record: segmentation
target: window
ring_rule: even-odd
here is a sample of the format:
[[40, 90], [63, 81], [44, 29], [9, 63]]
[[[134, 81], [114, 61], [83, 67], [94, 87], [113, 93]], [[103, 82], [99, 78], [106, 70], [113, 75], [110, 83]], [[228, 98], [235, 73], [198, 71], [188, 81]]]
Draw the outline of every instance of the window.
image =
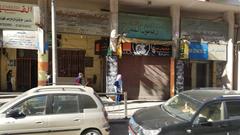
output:
[[77, 95], [54, 95], [53, 98], [53, 114], [57, 114], [70, 113], [77, 113], [79, 112], [78, 97]]
[[80, 105], [81, 109], [86, 109], [97, 108], [97, 106], [95, 102], [90, 96], [86, 95], [80, 95]]
[[229, 101], [231, 102], [226, 102], [227, 111], [228, 113], [228, 117], [229, 119], [238, 117], [239, 119], [240, 117], [240, 108], [239, 110], [240, 106], [240, 101]]
[[214, 104], [210, 104], [204, 107], [200, 112], [195, 121], [195, 123], [200, 123], [209, 122], [218, 121], [223, 119], [223, 116], [221, 112], [222, 108], [221, 110], [221, 103], [212, 103]]
[[[80, 72], [84, 73], [84, 64], [85, 50], [74, 50], [62, 49], [58, 48], [57, 50], [58, 56], [58, 73], [59, 77], [75, 77]], [[49, 72], [53, 72], [51, 70], [52, 64], [52, 60], [51, 55], [52, 57], [51, 50], [50, 48], [49, 54], [49, 58], [50, 62], [49, 63]]]
[[18, 109], [23, 112], [26, 116], [37, 115], [44, 115], [46, 110], [46, 106], [47, 96], [45, 95], [41, 95], [43, 96], [36, 96], [28, 99], [24, 101], [15, 107], [11, 109]]

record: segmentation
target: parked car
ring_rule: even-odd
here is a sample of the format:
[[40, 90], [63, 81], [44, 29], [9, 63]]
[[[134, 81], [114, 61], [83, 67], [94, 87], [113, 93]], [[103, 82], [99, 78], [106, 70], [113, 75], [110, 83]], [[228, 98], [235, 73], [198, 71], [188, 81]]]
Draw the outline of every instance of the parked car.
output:
[[37, 87], [30, 90], [20, 95], [16, 98], [8, 102], [0, 107], [0, 134], [37, 134], [60, 135], [88, 135], [92, 134], [97, 135], [108, 135], [110, 130], [108, 121], [107, 114], [101, 101], [99, 97], [95, 94], [93, 89], [89, 87], [79, 86], [63, 85], [55, 86], [49, 86]]
[[168, 101], [161, 105], [143, 109], [139, 110], [133, 114], [129, 121], [129, 135], [193, 135], [240, 135], [240, 94], [235, 91], [221, 90], [191, 90], [180, 93], [168, 100]]

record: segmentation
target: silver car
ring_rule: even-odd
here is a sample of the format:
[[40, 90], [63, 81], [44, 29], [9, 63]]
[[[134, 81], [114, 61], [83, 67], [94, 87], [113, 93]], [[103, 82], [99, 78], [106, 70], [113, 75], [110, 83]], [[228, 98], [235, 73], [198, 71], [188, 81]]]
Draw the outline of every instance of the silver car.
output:
[[5, 134], [16, 134], [59, 135], [108, 135], [110, 127], [108, 121], [107, 114], [101, 101], [98, 96], [94, 93], [93, 89], [89, 87], [79, 86], [58, 85], [52, 86], [37, 87], [30, 90], [24, 93], [0, 107], [0, 135]]

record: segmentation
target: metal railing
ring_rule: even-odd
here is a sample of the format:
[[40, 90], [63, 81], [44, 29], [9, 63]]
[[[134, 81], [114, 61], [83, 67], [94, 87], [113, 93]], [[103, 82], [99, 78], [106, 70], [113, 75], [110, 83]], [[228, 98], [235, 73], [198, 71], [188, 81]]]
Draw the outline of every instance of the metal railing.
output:
[[[114, 114], [118, 116], [113, 118], [122, 118], [122, 113], [119, 112], [122, 110], [124, 110], [124, 114], [123, 116], [126, 120], [128, 117], [128, 113], [127, 98], [127, 92], [122, 92], [124, 93], [97, 93], [100, 97], [104, 96], [108, 98], [112, 98], [110, 97], [112, 96], [116, 97], [116, 95], [122, 95], [123, 97], [123, 102], [119, 102], [121, 103], [116, 105], [114, 100], [111, 100], [111, 102], [107, 101], [103, 101], [103, 102], [105, 105], [106, 110], [108, 113], [111, 120], [111, 114]], [[121, 104], [122, 103], [123, 103], [123, 107], [122, 108], [122, 104]]]

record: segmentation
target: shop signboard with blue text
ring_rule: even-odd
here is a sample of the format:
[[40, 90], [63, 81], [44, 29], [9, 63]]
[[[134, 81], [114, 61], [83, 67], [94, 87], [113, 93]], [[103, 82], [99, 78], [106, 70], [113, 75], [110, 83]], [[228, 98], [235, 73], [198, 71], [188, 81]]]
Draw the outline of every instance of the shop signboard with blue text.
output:
[[191, 42], [189, 48], [189, 59], [194, 60], [208, 60], [208, 43], [195, 42]]
[[0, 29], [7, 29], [24, 30], [36, 30], [37, 28], [34, 23], [34, 16], [33, 9], [33, 5], [29, 4], [16, 3], [6, 2], [0, 2]]

